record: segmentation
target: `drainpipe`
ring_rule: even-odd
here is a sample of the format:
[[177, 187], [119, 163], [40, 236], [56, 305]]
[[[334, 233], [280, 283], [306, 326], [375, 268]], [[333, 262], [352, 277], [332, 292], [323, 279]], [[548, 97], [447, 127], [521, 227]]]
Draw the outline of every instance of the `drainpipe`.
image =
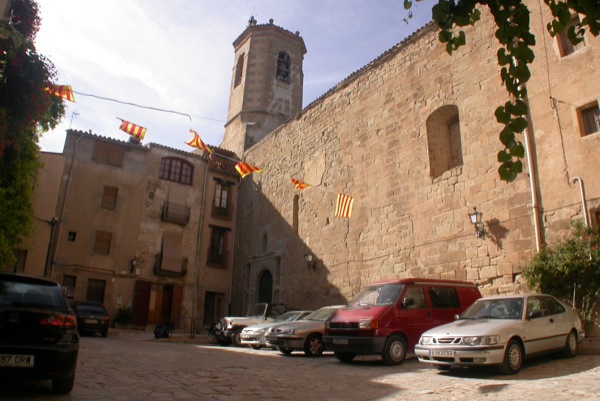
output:
[[569, 185], [574, 186], [577, 181], [579, 183], [581, 200], [582, 204], [582, 209], [584, 217], [584, 222], [586, 227], [589, 227], [589, 216], [586, 199], [585, 196], [584, 184], [581, 178], [577, 176], [575, 176], [569, 181]]
[[209, 159], [206, 164], [204, 178], [201, 201], [201, 208], [197, 238], [197, 246], [195, 259], [194, 278], [194, 288], [192, 308], [192, 317], [190, 333], [190, 338], [195, 339], [195, 330], [197, 314], [197, 305], [199, 290], [199, 277], [200, 261], [202, 241], [203, 223], [205, 211], [205, 197], [209, 172], [210, 156], [209, 154]]
[[532, 158], [532, 153], [530, 145], [529, 129], [525, 129], [524, 134], [525, 147], [527, 156], [527, 162], [529, 174], [530, 189], [531, 193], [532, 201], [532, 210], [534, 222], [534, 226], [536, 246], [536, 250], [539, 254], [541, 248], [540, 219], [539, 214], [538, 198], [538, 194], [535, 188], [535, 182], [537, 181], [537, 177], [535, 171], [533, 167]]

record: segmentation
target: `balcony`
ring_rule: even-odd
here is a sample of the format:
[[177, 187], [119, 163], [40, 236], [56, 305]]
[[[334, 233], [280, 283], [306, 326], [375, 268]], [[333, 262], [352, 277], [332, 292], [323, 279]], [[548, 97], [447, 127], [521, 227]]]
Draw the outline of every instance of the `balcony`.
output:
[[191, 208], [187, 206], [178, 204], [168, 201], [163, 203], [162, 211], [161, 216], [161, 221], [168, 222], [184, 226], [188, 224], [190, 217], [190, 212]]

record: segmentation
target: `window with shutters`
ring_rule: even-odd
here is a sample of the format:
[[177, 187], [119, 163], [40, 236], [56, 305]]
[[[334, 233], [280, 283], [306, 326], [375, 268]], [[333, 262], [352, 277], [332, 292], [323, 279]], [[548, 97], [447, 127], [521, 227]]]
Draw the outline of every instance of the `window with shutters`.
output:
[[105, 209], [115, 210], [117, 201], [118, 189], [117, 187], [109, 186], [104, 186], [101, 207]]
[[96, 232], [93, 253], [103, 255], [108, 255], [110, 252], [111, 241], [112, 237], [112, 233], [110, 232], [98, 230]]
[[92, 155], [92, 159], [93, 161], [119, 167], [123, 165], [125, 154], [125, 147], [121, 145], [99, 140], [95, 140]]
[[226, 228], [215, 226], [211, 226], [211, 235], [210, 246], [208, 250], [208, 257], [207, 264], [211, 266], [226, 267], [227, 265], [228, 252], [227, 247], [228, 229]]
[[600, 133], [600, 108], [598, 102], [594, 102], [578, 109], [577, 113], [578, 115], [581, 136], [586, 136], [594, 134]]

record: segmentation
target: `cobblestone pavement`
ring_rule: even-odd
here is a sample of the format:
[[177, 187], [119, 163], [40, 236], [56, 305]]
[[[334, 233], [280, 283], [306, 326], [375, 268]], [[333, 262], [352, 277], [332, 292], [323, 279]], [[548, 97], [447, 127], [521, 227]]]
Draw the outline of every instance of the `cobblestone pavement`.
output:
[[342, 364], [327, 352], [322, 358], [307, 358], [300, 352], [287, 357], [274, 350], [255, 350], [248, 348], [222, 347], [202, 337], [190, 341], [184, 337], [156, 340], [150, 332], [111, 332], [108, 338], [82, 337], [75, 387], [70, 395], [55, 396], [50, 393], [50, 382], [0, 382], [0, 399], [15, 400], [96, 401], [213, 400], [225, 401], [234, 400], [342, 400], [347, 401], [372, 400], [449, 401], [453, 400], [556, 401], [583, 399], [600, 401], [600, 355], [580, 355], [573, 359], [563, 359], [556, 356], [540, 358], [527, 363], [518, 375], [512, 376], [501, 376], [494, 369], [462, 370], [442, 373], [411, 358], [398, 368], [385, 366], [376, 358], [359, 357], [353, 364]]

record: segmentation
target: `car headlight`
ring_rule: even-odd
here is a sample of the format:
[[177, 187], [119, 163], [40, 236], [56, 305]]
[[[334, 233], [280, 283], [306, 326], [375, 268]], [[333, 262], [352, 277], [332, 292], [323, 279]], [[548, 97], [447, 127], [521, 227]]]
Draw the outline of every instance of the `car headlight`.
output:
[[287, 330], [283, 330], [279, 333], [284, 334], [295, 334], [296, 330], [294, 329], [285, 329]]
[[423, 345], [432, 344], [433, 342], [433, 337], [427, 336], [421, 336], [420, 341], [419, 339], [419, 344]]
[[479, 345], [493, 345], [497, 344], [500, 340], [500, 336], [494, 335], [492, 336], [479, 336], [463, 337], [462, 342], [463, 344], [468, 345], [474, 346]]
[[361, 329], [377, 329], [379, 321], [378, 320], [364, 319], [358, 321], [358, 328]]
[[260, 328], [257, 332], [258, 334], [262, 334], [267, 332], [267, 329], [265, 328], [261, 329]]

